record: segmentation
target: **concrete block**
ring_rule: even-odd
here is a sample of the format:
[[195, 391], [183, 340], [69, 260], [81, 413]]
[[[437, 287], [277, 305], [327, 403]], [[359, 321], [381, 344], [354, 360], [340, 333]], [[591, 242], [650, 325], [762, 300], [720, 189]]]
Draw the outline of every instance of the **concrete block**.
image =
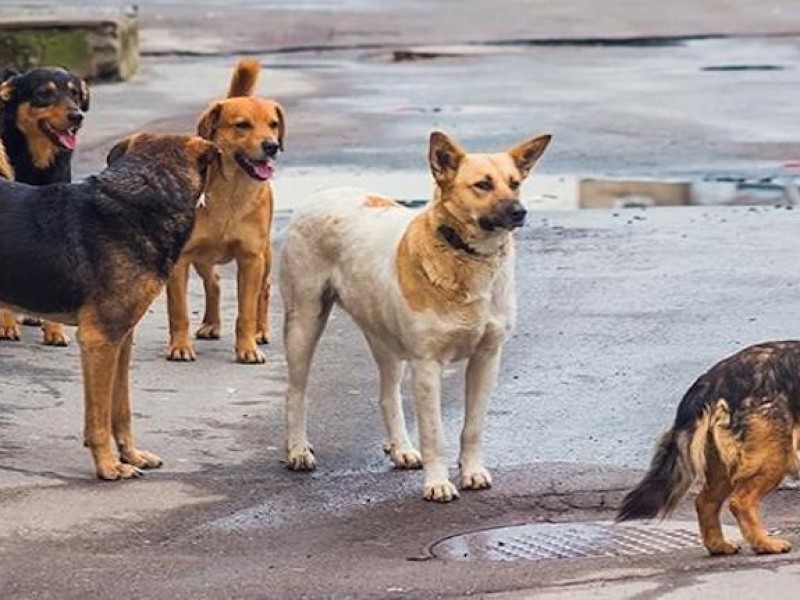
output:
[[39, 17], [7, 18], [0, 19], [0, 65], [9, 65], [20, 71], [39, 66], [63, 66], [86, 78], [94, 80], [127, 80], [137, 71], [139, 59], [138, 19], [135, 13], [109, 18], [84, 18], [76, 15]]

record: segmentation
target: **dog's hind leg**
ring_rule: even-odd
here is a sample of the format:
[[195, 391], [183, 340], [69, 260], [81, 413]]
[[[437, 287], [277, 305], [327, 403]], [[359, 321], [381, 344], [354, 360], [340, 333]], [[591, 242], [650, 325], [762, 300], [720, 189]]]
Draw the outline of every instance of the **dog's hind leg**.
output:
[[732, 475], [733, 489], [729, 506], [738, 523], [743, 536], [757, 554], [785, 553], [791, 549], [791, 544], [787, 541], [771, 537], [763, 525], [759, 513], [759, 502], [770, 492], [778, 486], [795, 462], [792, 434], [792, 415], [778, 415], [777, 407], [773, 412], [763, 411], [756, 412], [747, 419], [744, 443], [738, 462]]
[[10, 311], [4, 310], [0, 310], [0, 340], [20, 341], [21, 335], [19, 324], [17, 322], [16, 314]]
[[399, 359], [376, 338], [370, 336], [366, 336], [374, 358], [378, 366], [380, 378], [380, 402], [387, 434], [388, 440], [383, 449], [390, 457], [396, 468], [403, 469], [417, 469], [422, 467], [422, 461], [420, 453], [414, 447], [409, 437], [403, 411], [401, 393], [401, 382], [405, 364]]
[[202, 322], [195, 335], [199, 339], [219, 339], [221, 334], [221, 323], [220, 300], [221, 293], [220, 282], [220, 278], [214, 265], [202, 263], [194, 263], [194, 267], [201, 278], [203, 282], [205, 297], [205, 310]]
[[137, 449], [134, 439], [131, 420], [130, 388], [129, 377], [133, 338], [133, 331], [124, 340], [120, 349], [113, 390], [112, 426], [114, 438], [116, 442], [121, 461], [140, 469], [159, 468], [164, 462], [157, 456], [149, 452]]
[[80, 346], [84, 380], [85, 412], [85, 424], [84, 443], [91, 451], [94, 459], [97, 476], [102, 479], [113, 480], [138, 476], [140, 472], [138, 468], [120, 462], [112, 436], [112, 414], [113, 396], [116, 373], [121, 351], [120, 342], [110, 339], [89, 321], [81, 319], [78, 330], [78, 339]]
[[270, 310], [271, 284], [272, 256], [272, 249], [269, 244], [265, 253], [264, 272], [262, 287], [259, 298], [257, 321], [256, 343], [260, 344], [268, 344], [270, 339]]
[[[288, 371], [288, 386], [286, 402], [287, 444], [287, 467], [294, 470], [310, 470], [315, 468], [316, 463], [312, 448], [307, 438], [306, 411], [306, 391], [310, 367], [315, 349], [329, 317], [334, 301], [334, 295], [323, 281], [311, 289], [305, 286], [302, 290], [292, 289], [283, 289], [283, 295], [285, 308], [284, 329], [284, 342]], [[289, 282], [283, 288], [291, 288], [293, 282]]]
[[65, 333], [62, 325], [54, 322], [44, 321], [42, 325], [43, 335], [43, 343], [46, 345], [63, 347], [69, 345], [69, 338]]
[[696, 498], [695, 505], [703, 543], [710, 555], [728, 555], [737, 553], [739, 549], [738, 545], [725, 539], [722, 529], [720, 518], [720, 510], [733, 489], [727, 472], [727, 468], [720, 459], [716, 449], [709, 444], [706, 459], [706, 480], [703, 488]]

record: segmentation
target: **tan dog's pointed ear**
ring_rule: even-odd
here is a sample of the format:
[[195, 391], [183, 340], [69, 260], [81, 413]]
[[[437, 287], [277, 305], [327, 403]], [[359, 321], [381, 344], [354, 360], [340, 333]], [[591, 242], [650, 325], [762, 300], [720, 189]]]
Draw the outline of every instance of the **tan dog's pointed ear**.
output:
[[127, 153], [135, 136], [129, 136], [120, 141], [112, 147], [107, 156], [106, 163], [109, 166]]
[[452, 140], [445, 134], [438, 131], [431, 132], [429, 150], [429, 163], [435, 179], [441, 185], [447, 184], [454, 179], [461, 161], [465, 154], [458, 144]]
[[197, 126], [197, 134], [201, 137], [207, 140], [213, 140], [215, 136], [218, 125], [222, 107], [221, 103], [217, 103], [206, 111], [201, 117]]
[[509, 150], [508, 152], [518, 169], [522, 178], [527, 177], [533, 167], [549, 145], [552, 137], [549, 133], [528, 140]]

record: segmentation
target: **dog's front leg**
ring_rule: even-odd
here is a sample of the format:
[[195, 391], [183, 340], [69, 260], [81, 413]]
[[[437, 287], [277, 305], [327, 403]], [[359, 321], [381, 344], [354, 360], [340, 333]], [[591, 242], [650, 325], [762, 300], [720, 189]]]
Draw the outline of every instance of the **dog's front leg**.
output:
[[164, 462], [157, 456], [149, 452], [137, 449], [135, 444], [131, 420], [131, 410], [129, 377], [133, 338], [133, 331], [125, 339], [120, 349], [113, 391], [112, 429], [119, 453], [122, 462], [141, 469], [160, 467]]
[[442, 366], [437, 360], [413, 360], [412, 365], [413, 383], [424, 475], [423, 497], [427, 500], [442, 502], [448, 502], [458, 497], [458, 492], [455, 486], [450, 482], [445, 461], [445, 442], [441, 418], [440, 401]]
[[84, 443], [92, 453], [95, 464], [97, 476], [102, 479], [113, 480], [138, 476], [140, 472], [136, 467], [120, 463], [112, 438], [112, 394], [121, 348], [120, 343], [110, 339], [90, 323], [79, 322], [78, 339], [80, 346], [84, 380], [85, 412], [85, 420]]
[[258, 309], [260, 300], [264, 274], [264, 257], [260, 254], [248, 254], [237, 258], [237, 277], [238, 313], [236, 325], [236, 358], [237, 362], [249, 364], [259, 364], [265, 362], [265, 356], [259, 349], [256, 341]]
[[189, 271], [190, 263], [185, 259], [180, 259], [174, 267], [167, 284], [167, 297], [170, 339], [167, 359], [173, 361], [196, 361], [196, 355], [189, 337], [189, 321], [187, 293]]
[[465, 416], [461, 437], [461, 444], [459, 461], [462, 489], [482, 489], [491, 487], [492, 481], [489, 471], [484, 467], [482, 453], [482, 439], [488, 402], [496, 381], [500, 357], [500, 344], [490, 344], [478, 348], [470, 358], [466, 369]]

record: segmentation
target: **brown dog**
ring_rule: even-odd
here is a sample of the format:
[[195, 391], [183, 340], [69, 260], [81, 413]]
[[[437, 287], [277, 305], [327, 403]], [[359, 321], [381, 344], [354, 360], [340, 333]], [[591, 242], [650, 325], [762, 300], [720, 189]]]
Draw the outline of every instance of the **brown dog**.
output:
[[272, 161], [284, 147], [285, 121], [282, 109], [276, 102], [252, 96], [259, 74], [259, 63], [254, 60], [241, 60], [235, 68], [226, 100], [212, 103], [198, 122], [198, 135], [215, 143], [222, 153], [220, 165], [212, 165], [203, 207], [198, 211], [194, 231], [170, 279], [167, 287], [170, 336], [168, 360], [191, 361], [197, 357], [190, 340], [187, 295], [189, 269], [192, 264], [203, 280], [206, 298], [205, 315], [195, 337], [201, 339], [219, 339], [221, 330], [219, 277], [215, 266], [236, 260], [238, 309], [235, 352], [237, 362], [253, 364], [263, 363], [265, 358], [257, 345], [269, 342], [269, 308], [272, 255], [270, 235], [273, 215], [273, 199], [269, 180], [272, 174]]
[[709, 553], [715, 555], [736, 553], [740, 547], [724, 538], [720, 521], [720, 511], [726, 499], [746, 541], [756, 553], [781, 553], [790, 551], [790, 542], [770, 537], [759, 516], [759, 502], [771, 491], [778, 486], [787, 474], [798, 472], [797, 439], [800, 422], [800, 341], [766, 342], [750, 347], [721, 361], [695, 381], [680, 402], [673, 427], [662, 436], [649, 470], [639, 485], [624, 498], [617, 521], [670, 515], [695, 481], [702, 483], [702, 489], [696, 499], [696, 509], [703, 542]]
[[85, 411], [85, 443], [93, 454], [97, 475], [105, 480], [138, 476], [140, 469], [161, 466], [159, 457], [136, 448], [132, 431], [129, 389], [129, 369], [134, 328], [161, 290], [190, 235], [194, 220], [195, 208], [204, 188], [209, 164], [218, 158], [218, 152], [212, 143], [194, 136], [157, 136], [141, 134], [122, 141], [110, 151], [107, 170], [80, 183], [33, 186], [0, 179], [0, 306], [72, 325], [77, 325], [84, 379]]

